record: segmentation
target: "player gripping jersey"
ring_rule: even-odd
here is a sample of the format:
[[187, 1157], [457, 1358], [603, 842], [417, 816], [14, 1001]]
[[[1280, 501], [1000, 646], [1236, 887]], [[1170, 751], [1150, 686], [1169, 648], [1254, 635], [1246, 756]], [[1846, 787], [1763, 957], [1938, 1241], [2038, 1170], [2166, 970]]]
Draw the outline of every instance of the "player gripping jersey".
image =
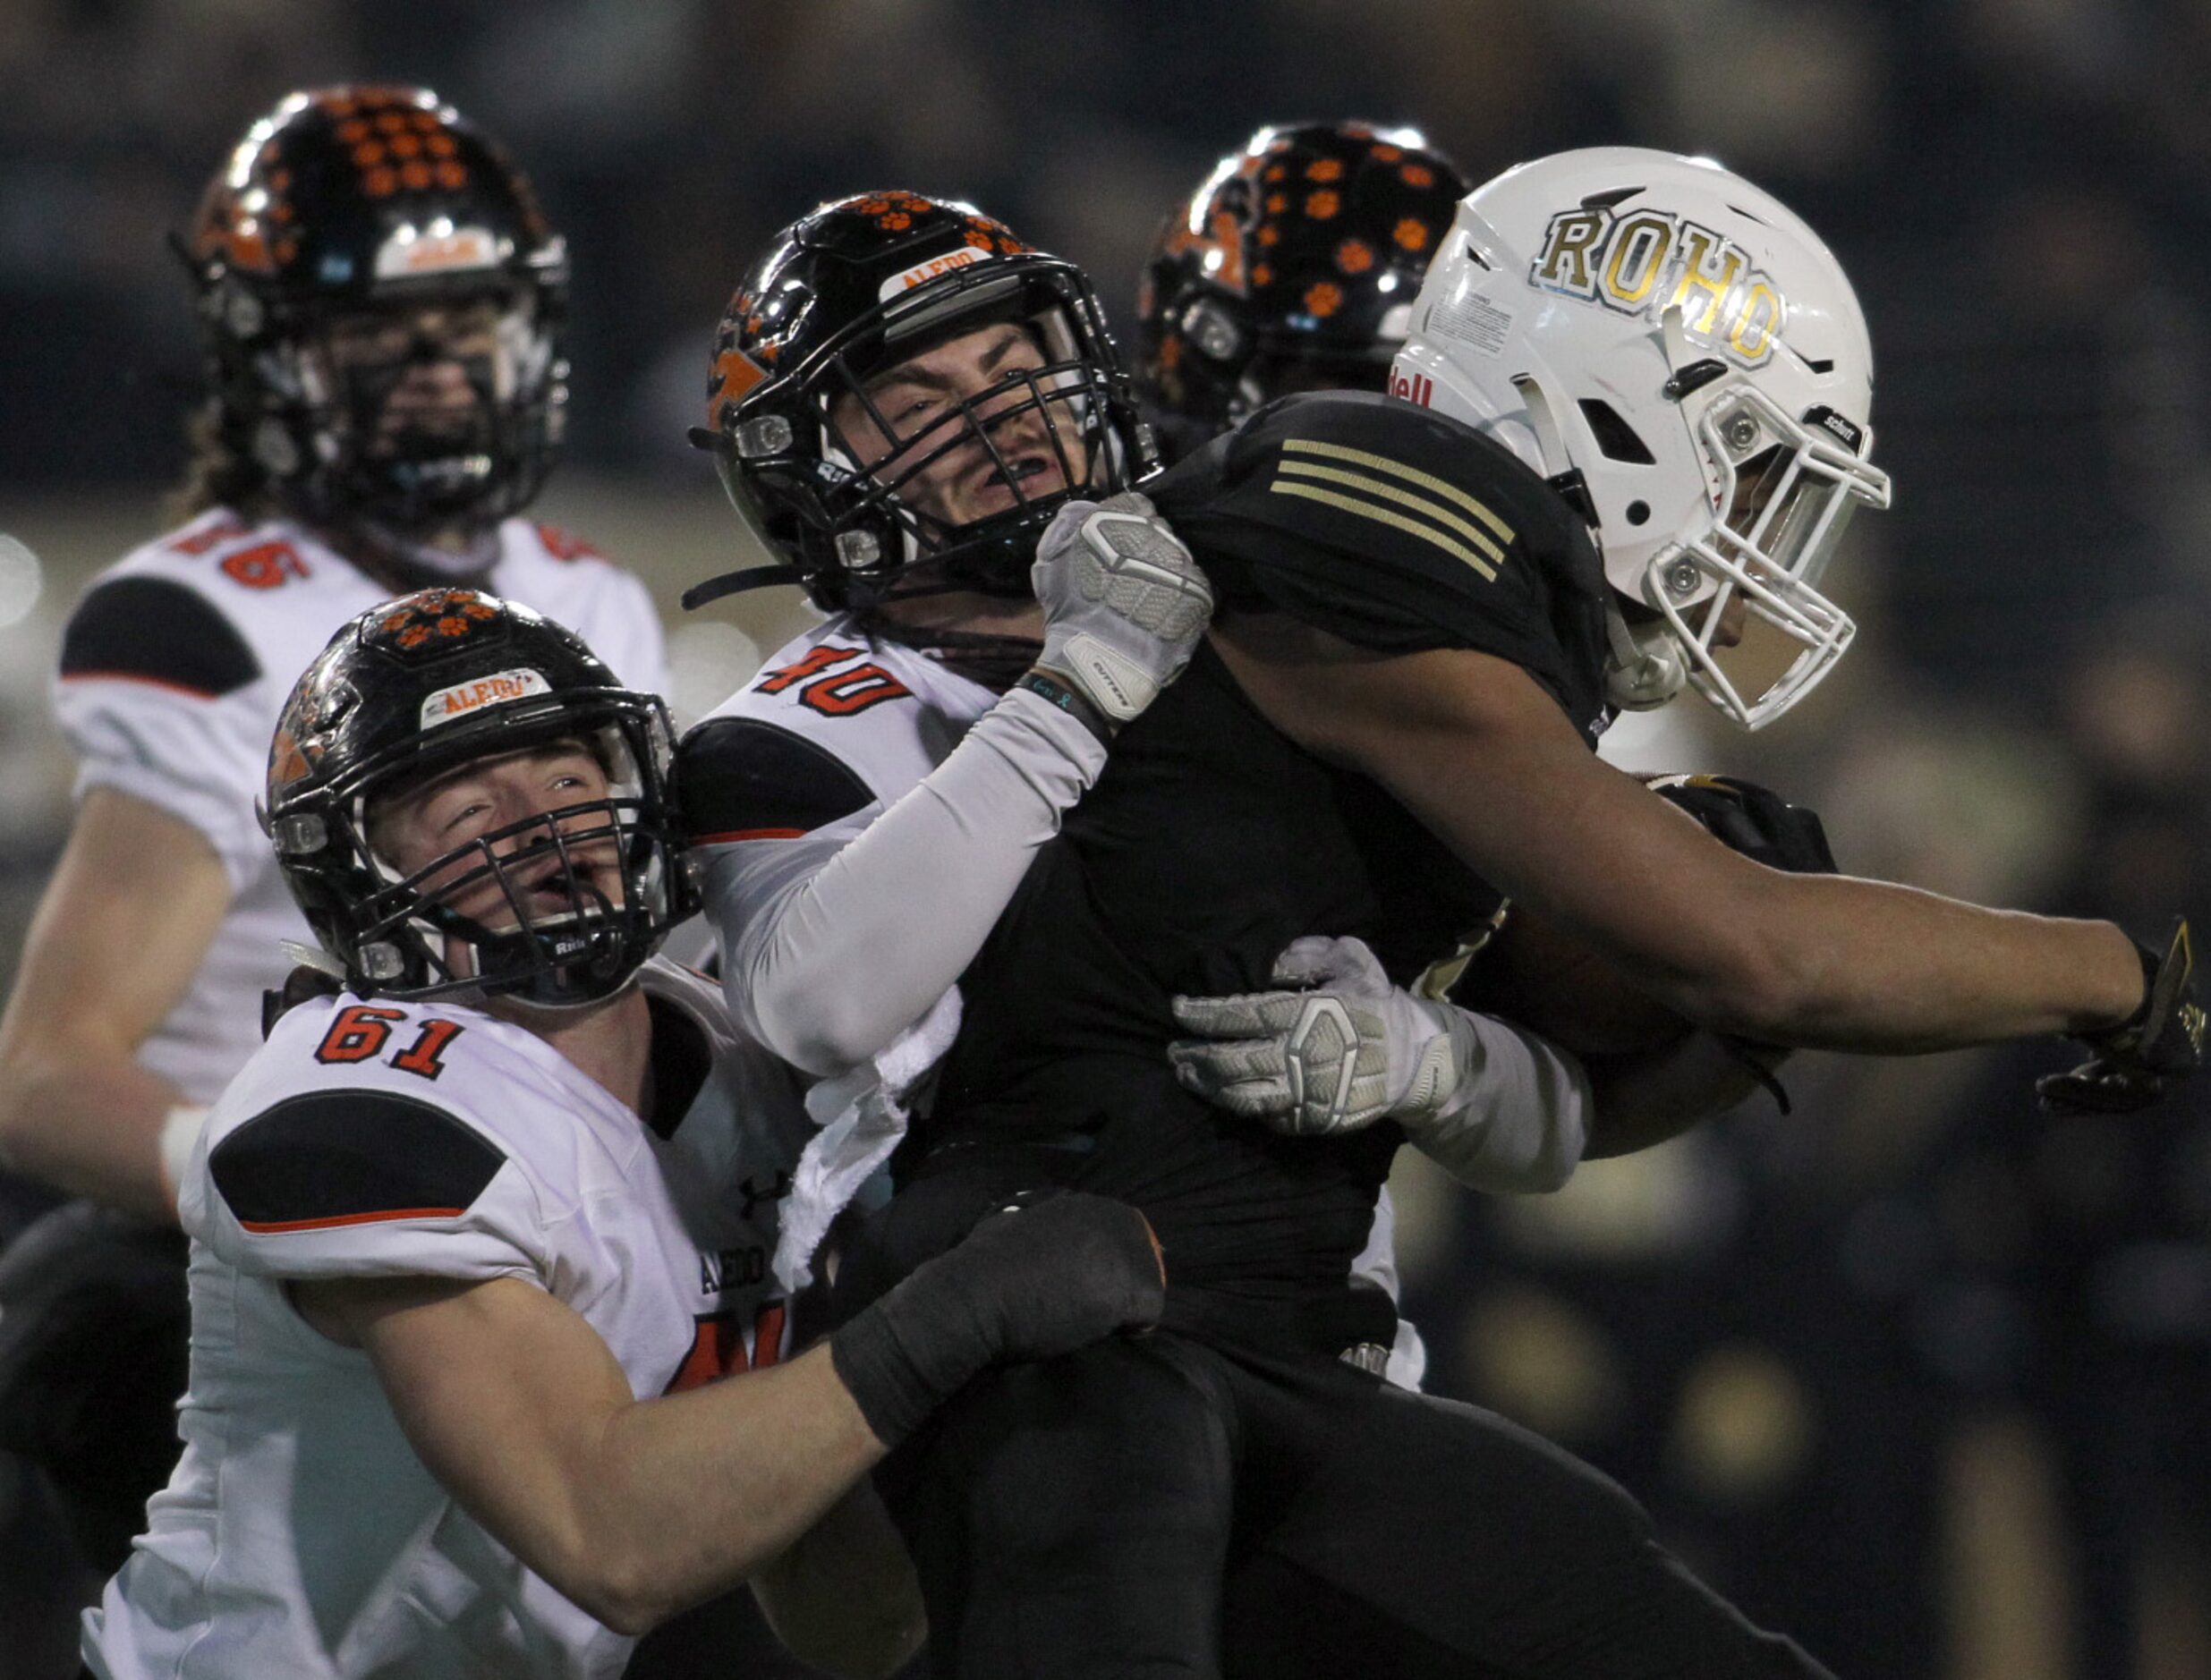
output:
[[[706, 897], [728, 940], [724, 966], [732, 1005], [750, 1031], [805, 1056], [808, 1037], [841, 1020], [843, 1039], [821, 1050], [818, 1071], [834, 1071], [842, 1055], [882, 1072], [893, 1103], [837, 1119], [808, 1151], [778, 1264], [787, 1282], [803, 1282], [830, 1218], [904, 1139], [909, 1099], [957, 1030], [962, 911], [970, 896], [982, 926], [995, 920], [991, 872], [976, 867], [978, 845], [1001, 844], [1017, 858], [1054, 829], [1061, 808], [1081, 795], [1097, 748], [1088, 733], [1036, 707], [1035, 726], [1064, 735], [1065, 758], [1032, 746], [1022, 774], [994, 791], [985, 777], [1022, 739], [1002, 717], [984, 734], [1006, 744], [932, 779], [973, 725], [1006, 700], [983, 683], [843, 614], [777, 650], [753, 679], [686, 737], [683, 757], [689, 815], [707, 859]], [[1518, 1063], [1499, 1033], [1490, 1078], [1497, 1104], [1543, 1096], [1559, 1113], [1552, 1145], [1569, 1153], [1530, 1177], [1560, 1178], [1569, 1168], [1582, 1087], [1564, 1059]], [[1396, 1296], [1391, 1208], [1385, 1188], [1353, 1273]], [[876, 834], [872, 858], [902, 857], [897, 869], [852, 858], [825, 880], [823, 870], [924, 781], [930, 785], [899, 826]], [[1400, 1324], [1390, 1356], [1391, 1379], [1417, 1387], [1426, 1353], [1410, 1323]], [[924, 921], [913, 901], [925, 882], [936, 913]], [[1522, 1065], [1528, 1082], [1514, 1090], [1509, 1068]]]
[[[934, 581], [880, 591], [840, 556], [863, 539], [872, 554], [916, 539], [892, 527], [860, 530], [806, 576], [818, 603], [853, 609], [792, 645], [685, 743], [690, 815], [712, 853], [710, 900], [727, 947], [732, 1007], [787, 1057], [825, 1075], [882, 1056], [902, 1079], [942, 1052], [957, 1021], [950, 984], [977, 949], [1035, 853], [1103, 763], [1102, 724], [1125, 722], [1180, 667], [1197, 623], [1154, 636], [1190, 559], [1135, 511], [1110, 510], [1048, 539], [1034, 586], [1047, 599], [1043, 623], [989, 633], [1009, 612], [990, 539], [938, 563]], [[914, 470], [919, 477], [958, 471], [978, 505], [1010, 504], [990, 522], [1022, 524], [1034, 498], [1068, 479], [1076, 455], [1141, 448], [1142, 433], [1087, 435], [1127, 403], [1113, 384], [1091, 388], [1070, 347], [1099, 333], [1085, 283], [985, 217], [909, 194], [869, 196], [823, 208], [775, 242], [768, 263], [740, 287], [722, 330], [715, 409], [725, 422], [761, 369], [860, 352], [839, 310], [894, 290], [935, 250], [971, 262], [982, 238], [1006, 271], [976, 269], [984, 288], [1009, 289], [1014, 313], [990, 351], [992, 368], [1018, 369], [1035, 394], [998, 436], [1001, 466], [970, 469], [940, 449]], [[1571, 1167], [1583, 1095], [1576, 1069], [1542, 1047], [1501, 1040], [1486, 1073], [1495, 1108], [1528, 1096], [1556, 1145], [1520, 1184], [1554, 1183]], [[788, 1260], [794, 1277], [836, 1207], [897, 1141], [901, 1116], [878, 1113], [872, 1126], [830, 1128], [803, 1172]], [[917, 379], [912, 391], [869, 384], [848, 397], [850, 427], [896, 426], [930, 387]], [[1043, 674], [1116, 640], [1127, 670], [1101, 660], [1086, 697]], [[1393, 1294], [1386, 1200], [1360, 1270]], [[1416, 1383], [1424, 1354], [1407, 1326], [1394, 1363], [1399, 1379]], [[760, 507], [744, 471], [724, 471], [741, 508]], [[737, 433], [741, 450], [784, 421], [770, 414]], [[1055, 436], [1078, 412], [1086, 433], [1078, 449]], [[1026, 548], [1015, 532], [1009, 547], [1026, 584]], [[927, 345], [927, 324], [891, 329]], [[768, 513], [761, 534], [773, 542], [783, 527]]]
[[776, 1363], [792, 1346], [787, 1302], [769, 1275], [778, 1196], [810, 1128], [784, 1066], [732, 1034], [712, 984], [657, 958], [641, 972], [653, 1022], [655, 1111], [640, 1117], [532, 1032], [463, 1005], [329, 997], [292, 1010], [216, 1107], [179, 1204], [192, 1248], [193, 1356], [180, 1419], [185, 1453], [90, 1625], [87, 1657], [103, 1676], [208, 1674], [617, 1675], [632, 1645], [561, 1595], [471, 1518], [419, 1457], [361, 1353], [313, 1328], [292, 1302], [290, 1285], [309, 1279], [519, 1279], [573, 1307], [608, 1345], [639, 1399]]
[[[979, 1383], [886, 1476], [928, 1594], [940, 1673], [1155, 1672], [1820, 1673], [1800, 1650], [1751, 1628], [1666, 1557], [1620, 1491], [1495, 1420], [1380, 1388], [1336, 1358], [1356, 1312], [1345, 1281], [1396, 1134], [1384, 1125], [1297, 1148], [1230, 1127], [1175, 1083], [1165, 1057], [1176, 994], [1263, 986], [1284, 944], [1314, 929], [1358, 935], [1399, 983], [1506, 891], [1587, 935], [1692, 1022], [1763, 1039], [1893, 1051], [2070, 1027], [2102, 1058], [2081, 1079], [2118, 1103], [2144, 1101], [2192, 1062], [2184, 940], [2144, 968], [2113, 928], [1994, 915], [1871, 883], [1761, 870], [1590, 754], [1611, 705], [1654, 703], [1688, 683], [1748, 724], [1773, 716], [1831, 666], [1846, 638], [1812, 582], [1851, 503], [1885, 500], [1885, 479], [1865, 461], [1870, 369], [1848, 284], [1809, 231], [1748, 183], [1691, 161], [1621, 151], [1551, 159], [1471, 196], [1401, 359], [1450, 376], [1454, 418], [1373, 398], [1306, 396], [1266, 408], [1156, 487], [1226, 608], [1185, 675], [1152, 705], [1113, 708], [1044, 641], [1042, 676], [1074, 675], [1113, 748], [1058, 838], [1033, 844], [1013, 902], [961, 976], [962, 1031], [896, 1169], [897, 1192], [845, 1262], [839, 1293], [857, 1302], [1006, 1196], [1042, 1184], [1112, 1191], [1147, 1209], [1177, 1267], [1161, 1335]], [[975, 242], [838, 312], [822, 295], [740, 297], [718, 367], [721, 462], [742, 511], [806, 579], [895, 603], [902, 586], [1013, 590], [1004, 564], [1071, 494], [1110, 488], [1144, 454], [1142, 434], [1115, 429], [1108, 351], [1050, 329], [1050, 276], [1000, 245]], [[1658, 331], [1525, 295], [1581, 286], [1626, 200], [1620, 252], [1680, 264], [1645, 275]], [[1637, 479], [1586, 379], [1617, 364], [1665, 392], [1643, 448], [1650, 499], [1609, 500]], [[1757, 692], [1726, 658], [1749, 613], [1799, 646]], [[1067, 510], [1099, 560], [1142, 552], [1137, 506]], [[1763, 337], [1714, 323], [1757, 298]], [[892, 807], [845, 855], [857, 859], [911, 802]]]
[[468, 590], [433, 590], [374, 607], [351, 622], [293, 690], [268, 757], [267, 807], [276, 854], [340, 994], [293, 1006], [222, 1099], [188, 1168], [181, 1209], [192, 1242], [192, 1370], [183, 1410], [186, 1452], [131, 1560], [86, 1622], [85, 1658], [102, 1676], [221, 1673], [613, 1676], [628, 1661], [632, 1634], [756, 1573], [809, 1650], [838, 1666], [892, 1664], [918, 1634], [901, 1557], [846, 1490], [881, 1454], [991, 1360], [1049, 1355], [1156, 1313], [1160, 1265], [1141, 1219], [1097, 1199], [1065, 1198], [994, 1223], [935, 1273], [792, 1362], [788, 1311], [768, 1267], [790, 1169], [810, 1129], [788, 1069], [731, 1032], [710, 983], [650, 955], [695, 903], [667, 792], [671, 745], [661, 702], [622, 687], [573, 635], [522, 607]]

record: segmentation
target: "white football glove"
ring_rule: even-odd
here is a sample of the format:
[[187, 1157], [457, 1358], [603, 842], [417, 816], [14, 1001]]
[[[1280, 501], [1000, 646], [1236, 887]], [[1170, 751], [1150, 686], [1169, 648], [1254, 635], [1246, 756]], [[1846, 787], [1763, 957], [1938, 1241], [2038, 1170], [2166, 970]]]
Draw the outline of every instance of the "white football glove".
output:
[[1417, 1136], [1454, 1109], [1483, 1068], [1484, 1050], [1466, 1014], [1449, 1004], [1422, 1000], [1392, 984], [1371, 949], [1356, 938], [1314, 938], [1297, 939], [1279, 956], [1271, 977], [1288, 989], [1209, 997], [1176, 997], [1172, 1007], [1178, 1025], [1200, 1038], [1175, 1041], [1168, 1049], [1180, 1084], [1220, 1107], [1291, 1136], [1324, 1136], [1356, 1131], [1388, 1116]]
[[1184, 546], [1142, 494], [1125, 491], [1101, 503], [1074, 500], [1062, 508], [1042, 537], [1032, 573], [1033, 588], [1046, 614], [1046, 631], [1038, 665], [1064, 678], [1116, 727], [1135, 718], [1184, 670], [1213, 611], [1212, 588]]

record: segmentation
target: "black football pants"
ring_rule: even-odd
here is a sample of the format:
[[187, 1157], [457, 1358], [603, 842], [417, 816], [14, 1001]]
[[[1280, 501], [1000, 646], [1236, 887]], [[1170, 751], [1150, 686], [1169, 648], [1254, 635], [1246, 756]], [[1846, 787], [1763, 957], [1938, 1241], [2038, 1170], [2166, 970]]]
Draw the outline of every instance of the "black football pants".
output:
[[1474, 1676], [1483, 1680], [1701, 1680], [1827, 1675], [1789, 1640], [1756, 1630], [1657, 1544], [1643, 1511], [1615, 1484], [1553, 1446], [1489, 1413], [1399, 1390], [1326, 1355], [1261, 1345], [1234, 1350], [1168, 1328], [1141, 1339], [1114, 1339], [1057, 1361], [994, 1371], [967, 1387], [878, 1473], [914, 1555], [927, 1602], [935, 1675], [966, 1680], [1090, 1680], [1093, 1677]]

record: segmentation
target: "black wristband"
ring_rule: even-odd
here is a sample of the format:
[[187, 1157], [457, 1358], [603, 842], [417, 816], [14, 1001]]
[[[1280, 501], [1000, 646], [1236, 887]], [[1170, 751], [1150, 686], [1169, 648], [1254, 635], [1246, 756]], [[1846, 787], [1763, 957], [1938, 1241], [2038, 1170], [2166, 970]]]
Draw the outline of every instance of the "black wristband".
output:
[[920, 1373], [910, 1353], [899, 1342], [895, 1316], [880, 1311], [880, 1302], [859, 1313], [829, 1337], [829, 1353], [834, 1368], [872, 1431], [887, 1447], [895, 1447], [927, 1417], [946, 1394]]
[[1062, 678], [1041, 666], [1033, 666], [1014, 684], [1015, 688], [1034, 693], [1084, 725], [1101, 743], [1110, 744], [1114, 735], [1114, 725], [1086, 697]]

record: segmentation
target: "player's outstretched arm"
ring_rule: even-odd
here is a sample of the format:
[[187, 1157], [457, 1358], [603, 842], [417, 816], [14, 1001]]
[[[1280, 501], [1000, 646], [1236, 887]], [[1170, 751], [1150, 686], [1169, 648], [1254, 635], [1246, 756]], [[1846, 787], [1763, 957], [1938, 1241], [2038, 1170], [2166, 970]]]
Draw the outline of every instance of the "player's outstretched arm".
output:
[[174, 1087], [135, 1060], [139, 1048], [184, 997], [233, 897], [225, 866], [199, 830], [145, 801], [115, 789], [96, 787], [87, 794], [26, 939], [13, 994], [0, 1022], [0, 1163], [69, 1192], [147, 1218], [174, 1221], [173, 1165], [164, 1165], [164, 1130], [174, 1132], [186, 1153], [199, 1114]]
[[[1466, 976], [1481, 1002], [1464, 1009], [1393, 986], [1377, 958], [1357, 938], [1301, 938], [1280, 954], [1271, 978], [1287, 990], [1173, 1001], [1178, 1023], [1197, 1036], [1169, 1047], [1181, 1082], [1207, 1099], [1290, 1135], [1334, 1134], [1391, 1117], [1416, 1146], [1467, 1185], [1497, 1192], [1556, 1189], [1580, 1159], [1623, 1154], [1664, 1141], [1765, 1086], [1787, 1101], [1770, 1075], [1787, 1050], [1718, 1038], [1659, 1009], [1622, 975], [1522, 910], [1501, 911]], [[1817, 814], [1737, 777], [1678, 775], [1646, 781], [1693, 823], [1743, 855], [1786, 870], [1834, 873], [1835, 865]]]
[[2131, 942], [2115, 925], [1989, 910], [1906, 887], [1846, 878], [1785, 873], [1748, 861], [1690, 826], [1635, 779], [1595, 760], [1551, 698], [1520, 668], [1484, 654], [1450, 649], [1377, 658], [1284, 619], [1246, 618], [1216, 635], [1224, 658], [1262, 711], [1312, 751], [1372, 774], [1462, 857], [1505, 892], [1583, 936], [1663, 1002], [1702, 1025], [1765, 1041], [1858, 1051], [1912, 1053], [2048, 1033], [2093, 1034], [2125, 1022], [2144, 1000], [2143, 965]]
[[[1073, 1194], [983, 1223], [965, 1243], [926, 1264], [816, 1348], [793, 1361], [672, 1396], [637, 1401], [616, 1357], [583, 1317], [534, 1285], [510, 1277], [473, 1283], [419, 1277], [294, 1283], [293, 1296], [318, 1329], [366, 1350], [401, 1426], [426, 1465], [467, 1511], [564, 1594], [617, 1631], [634, 1633], [753, 1574], [793, 1544], [933, 1407], [993, 1361], [1048, 1357], [1159, 1316], [1164, 1279], [1148, 1226], [1132, 1208]], [[904, 1629], [912, 1619], [894, 1610], [876, 1625]]]
[[[926, 1014], [974, 958], [1037, 853], [1102, 769], [1110, 734], [1143, 710], [1186, 666], [1212, 609], [1212, 591], [1192, 557], [1142, 497], [1129, 493], [1102, 504], [1070, 503], [1043, 536], [1032, 576], [1046, 620], [1039, 665], [986, 715], [936, 769], [880, 811], [863, 812], [798, 838], [750, 838], [708, 853], [707, 907], [727, 952], [724, 980], [734, 1010], [773, 1051], [811, 1073], [827, 1075], [865, 1062]], [[707, 757], [725, 750], [734, 759], [754, 749], [710, 721], [685, 742], [687, 782], [742, 785], [741, 765], [719, 775]], [[693, 811], [702, 838], [767, 826], [742, 815]]]

